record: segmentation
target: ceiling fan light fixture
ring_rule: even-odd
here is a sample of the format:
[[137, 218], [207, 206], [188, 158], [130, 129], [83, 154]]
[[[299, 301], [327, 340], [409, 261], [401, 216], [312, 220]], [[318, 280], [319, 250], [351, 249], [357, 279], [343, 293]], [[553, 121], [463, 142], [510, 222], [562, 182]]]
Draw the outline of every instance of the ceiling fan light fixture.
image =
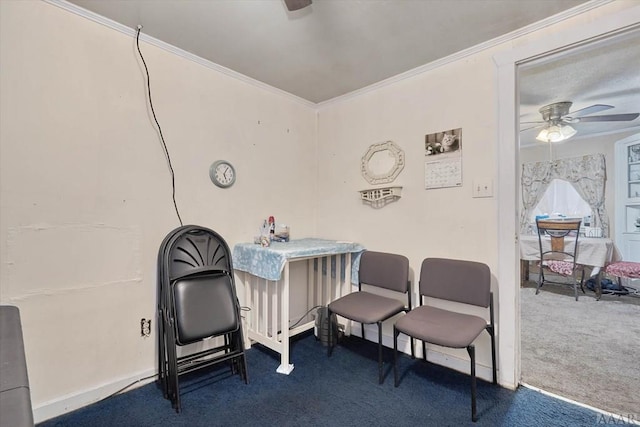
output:
[[543, 142], [558, 142], [566, 140], [574, 136], [577, 132], [572, 126], [563, 124], [552, 124], [547, 127], [541, 130], [536, 139]]

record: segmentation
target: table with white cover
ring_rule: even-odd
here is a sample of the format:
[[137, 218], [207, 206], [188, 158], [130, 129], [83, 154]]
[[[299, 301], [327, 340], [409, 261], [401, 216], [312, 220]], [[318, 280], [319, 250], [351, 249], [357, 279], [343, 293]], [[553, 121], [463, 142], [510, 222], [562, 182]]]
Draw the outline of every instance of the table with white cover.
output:
[[233, 247], [233, 263], [238, 277], [245, 287], [245, 303], [250, 309], [246, 319], [248, 339], [259, 343], [281, 354], [281, 363], [277, 369], [277, 373], [288, 374], [295, 368], [290, 362], [289, 345], [290, 337], [313, 328], [314, 320], [290, 327], [290, 263], [306, 262], [307, 276], [307, 309], [319, 305], [326, 305], [333, 300], [351, 292], [352, 284], [358, 284], [358, 273], [359, 259], [364, 247], [352, 242], [310, 238], [281, 242], [272, 242], [268, 248], [252, 243], [239, 243]]
[[[619, 255], [615, 247], [613, 240], [609, 238], [587, 237], [579, 236], [577, 252], [576, 263], [579, 264], [592, 267], [592, 276], [596, 276], [598, 288], [596, 292], [599, 298], [601, 293], [600, 284], [600, 274], [606, 264], [619, 259]], [[540, 258], [540, 251], [538, 235], [520, 235], [520, 257], [526, 264], [525, 268], [528, 274], [528, 261], [538, 261]], [[565, 248], [570, 249], [575, 243], [575, 237], [567, 236], [564, 239]], [[549, 236], [544, 236], [542, 242], [544, 251], [551, 249], [551, 241]]]

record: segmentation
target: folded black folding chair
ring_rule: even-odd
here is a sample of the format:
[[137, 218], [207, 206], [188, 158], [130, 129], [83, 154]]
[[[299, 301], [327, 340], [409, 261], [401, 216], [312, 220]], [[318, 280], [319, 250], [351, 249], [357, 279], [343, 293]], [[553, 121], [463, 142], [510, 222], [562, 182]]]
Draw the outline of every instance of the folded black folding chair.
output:
[[[167, 235], [160, 246], [158, 257], [158, 366], [159, 382], [165, 398], [169, 399], [178, 413], [181, 409], [179, 386], [179, 378], [182, 374], [223, 362], [230, 362], [232, 373], [238, 373], [247, 384], [248, 380], [239, 302], [236, 295], [231, 252], [225, 240], [217, 233], [207, 228], [191, 225], [177, 228]], [[212, 346], [201, 351], [179, 355], [177, 348], [210, 339], [214, 338]]]

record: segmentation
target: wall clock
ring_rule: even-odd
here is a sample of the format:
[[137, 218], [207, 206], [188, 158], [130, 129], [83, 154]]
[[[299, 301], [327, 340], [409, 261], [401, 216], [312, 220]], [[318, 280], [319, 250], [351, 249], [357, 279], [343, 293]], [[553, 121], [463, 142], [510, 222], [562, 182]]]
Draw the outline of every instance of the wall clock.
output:
[[217, 186], [221, 188], [226, 188], [230, 187], [235, 183], [236, 177], [236, 173], [234, 167], [227, 161], [223, 160], [219, 160], [212, 163], [209, 170], [209, 175], [212, 182]]

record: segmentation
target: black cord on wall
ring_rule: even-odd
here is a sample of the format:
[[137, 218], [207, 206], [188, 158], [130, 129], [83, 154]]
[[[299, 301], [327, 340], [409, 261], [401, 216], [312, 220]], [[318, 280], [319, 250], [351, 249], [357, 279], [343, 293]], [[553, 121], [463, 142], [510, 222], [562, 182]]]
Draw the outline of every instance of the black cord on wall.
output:
[[176, 192], [174, 171], [172, 165], [170, 157], [164, 138], [161, 128], [156, 116], [152, 101], [150, 83], [149, 71], [139, 46], [139, 38], [142, 26], [138, 24], [136, 38], [136, 44], [138, 52], [145, 69], [147, 80], [147, 86], [149, 103], [152, 113], [154, 119], [158, 129], [164, 151], [168, 164], [170, 172], [172, 184], [172, 198], [174, 207], [181, 227], [183, 224], [177, 205], [175, 196]]

